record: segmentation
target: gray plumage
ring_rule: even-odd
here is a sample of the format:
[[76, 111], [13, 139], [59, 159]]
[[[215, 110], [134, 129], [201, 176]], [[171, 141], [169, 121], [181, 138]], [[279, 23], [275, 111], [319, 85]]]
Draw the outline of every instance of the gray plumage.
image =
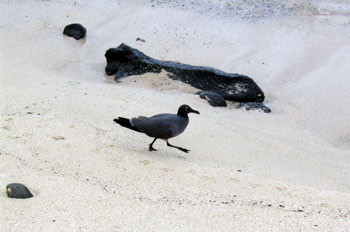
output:
[[189, 122], [189, 117], [185, 118], [174, 114], [159, 114], [149, 118], [141, 116], [137, 118], [131, 118], [131, 125], [135, 126], [140, 130], [147, 135], [151, 137], [163, 139], [168, 139], [176, 136], [182, 133], [186, 128]]
[[188, 113], [195, 113], [199, 114], [199, 112], [193, 109], [187, 105], [183, 105], [179, 107], [177, 114], [167, 114], [169, 113], [155, 115], [151, 117], [141, 116], [130, 119], [119, 117], [118, 119], [114, 119], [114, 121], [122, 126], [139, 132], [144, 133], [149, 136], [155, 138], [149, 146], [150, 151], [156, 150], [153, 147], [153, 143], [158, 139], [162, 139], [166, 141], [168, 146], [176, 148], [184, 152], [190, 152], [187, 149], [171, 145], [167, 140], [174, 137], [182, 133], [186, 128], [189, 122]]

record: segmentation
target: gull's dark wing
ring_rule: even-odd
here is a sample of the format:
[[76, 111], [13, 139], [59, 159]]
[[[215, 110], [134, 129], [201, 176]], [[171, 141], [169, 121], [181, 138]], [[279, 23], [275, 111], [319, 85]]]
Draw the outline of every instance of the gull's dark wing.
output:
[[131, 124], [136, 127], [141, 131], [148, 135], [148, 136], [163, 139], [168, 139], [176, 136], [183, 132], [188, 124], [188, 119], [179, 116], [175, 114], [159, 114], [149, 118], [141, 116], [141, 117], [131, 119]]

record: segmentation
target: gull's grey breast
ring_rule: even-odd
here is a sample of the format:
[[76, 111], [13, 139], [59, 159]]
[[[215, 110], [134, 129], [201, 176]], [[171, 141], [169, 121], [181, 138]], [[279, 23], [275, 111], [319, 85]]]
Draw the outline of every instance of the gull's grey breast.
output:
[[175, 114], [159, 114], [149, 118], [141, 116], [137, 118], [133, 118], [130, 120], [132, 125], [136, 127], [143, 132], [149, 136], [162, 139], [168, 139], [176, 136], [182, 133], [186, 128], [190, 119], [179, 116]]

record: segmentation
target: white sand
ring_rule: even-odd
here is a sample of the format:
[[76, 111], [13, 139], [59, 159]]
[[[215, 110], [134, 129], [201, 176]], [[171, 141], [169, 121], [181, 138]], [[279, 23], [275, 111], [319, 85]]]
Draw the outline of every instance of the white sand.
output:
[[[132, 3], [120, 3], [116, 1], [28, 1], [0, 1], [0, 97], [1, 126], [0, 131], [0, 231], [338, 231], [350, 231], [350, 90], [350, 65], [350, 7], [346, 0], [285, 1], [285, 5], [273, 0], [270, 7], [263, 1], [206, 1], [194, 0], [182, 7], [182, 1], [174, 1], [160, 5], [139, 0]], [[226, 108], [213, 108], [197, 96], [192, 94], [194, 90], [181, 84], [164, 79], [164, 75], [147, 74], [142, 77], [133, 77], [117, 84], [104, 74], [105, 61], [104, 54], [108, 48], [118, 46], [122, 41], [158, 59], [173, 60], [196, 65], [207, 65], [227, 71], [249, 75], [261, 86], [266, 95], [266, 103], [272, 110], [271, 114]], [[190, 115], [191, 122], [185, 133], [174, 139], [171, 143], [191, 149], [189, 155], [169, 148], [161, 141], [156, 142], [157, 152], [148, 152], [147, 148], [150, 138], [115, 125], [112, 120], [118, 116], [151, 115], [162, 112], [175, 112], [183, 102], [200, 111], [201, 115]], [[4, 187], [11, 182], [25, 183], [36, 196], [28, 200], [8, 199]], [[77, 41], [62, 35], [64, 26], [77, 21], [87, 27], [87, 40]], [[242, 8], [229, 12], [229, 7], [238, 5]], [[137, 37], [145, 39], [145, 43], [135, 41]]]

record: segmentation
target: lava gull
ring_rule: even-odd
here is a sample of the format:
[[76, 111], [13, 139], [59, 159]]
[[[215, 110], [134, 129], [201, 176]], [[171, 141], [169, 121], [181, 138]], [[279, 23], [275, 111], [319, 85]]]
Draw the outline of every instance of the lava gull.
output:
[[187, 105], [181, 105], [178, 110], [177, 114], [168, 114], [170, 113], [159, 114], [149, 117], [140, 116], [136, 118], [127, 119], [129, 118], [118, 117], [118, 119], [114, 119], [114, 121], [122, 126], [135, 131], [142, 133], [144, 133], [150, 137], [153, 137], [154, 139], [150, 145], [149, 143], [149, 151], [157, 151], [153, 147], [154, 142], [158, 139], [162, 139], [166, 141], [168, 146], [175, 148], [187, 153], [190, 151], [184, 148], [172, 145], [168, 141], [168, 139], [172, 138], [182, 133], [186, 128], [189, 122], [188, 113], [194, 113], [199, 114], [199, 112], [193, 109]]

